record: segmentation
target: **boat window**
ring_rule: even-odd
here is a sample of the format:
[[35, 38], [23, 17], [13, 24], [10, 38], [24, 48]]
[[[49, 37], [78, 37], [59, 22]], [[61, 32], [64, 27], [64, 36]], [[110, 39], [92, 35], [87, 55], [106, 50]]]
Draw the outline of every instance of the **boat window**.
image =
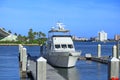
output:
[[65, 44], [60, 45], [63, 47], [61, 48], [67, 48], [67, 45]]
[[72, 44], [68, 44], [68, 48], [73, 48], [73, 45]]
[[60, 48], [60, 46], [61, 45], [57, 44], [56, 43], [55, 48]]

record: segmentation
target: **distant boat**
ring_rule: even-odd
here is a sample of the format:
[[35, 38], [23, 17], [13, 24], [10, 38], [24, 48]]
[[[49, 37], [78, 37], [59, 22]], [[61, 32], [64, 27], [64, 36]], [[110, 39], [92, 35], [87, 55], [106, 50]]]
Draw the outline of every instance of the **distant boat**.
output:
[[63, 24], [61, 23], [57, 23], [57, 28], [51, 28], [51, 29], [48, 33], [48, 39], [45, 46], [43, 46], [42, 52], [43, 56], [47, 59], [48, 63], [49, 63], [54, 66], [61, 67], [74, 67], [78, 58], [81, 54], [81, 52], [79, 52], [75, 51], [74, 45], [72, 40], [72, 36], [67, 33], [71, 32], [69, 30], [65, 30]]

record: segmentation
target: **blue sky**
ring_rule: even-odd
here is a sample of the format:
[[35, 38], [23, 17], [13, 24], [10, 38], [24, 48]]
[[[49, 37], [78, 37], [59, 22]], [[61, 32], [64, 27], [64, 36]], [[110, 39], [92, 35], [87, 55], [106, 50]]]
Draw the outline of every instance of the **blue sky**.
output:
[[120, 34], [120, 0], [58, 0], [60, 1], [56, 0], [0, 0], [0, 27], [4, 27], [6, 30], [10, 30], [14, 33], [25, 35], [27, 35], [28, 32], [31, 27], [34, 31], [41, 31], [47, 34], [47, 31], [59, 21], [65, 24], [65, 28], [69, 29], [71, 30], [71, 34], [80, 37], [86, 37], [88, 38], [93, 36], [97, 36], [99, 31], [103, 30], [108, 33], [108, 38], [113, 38], [115, 34]]

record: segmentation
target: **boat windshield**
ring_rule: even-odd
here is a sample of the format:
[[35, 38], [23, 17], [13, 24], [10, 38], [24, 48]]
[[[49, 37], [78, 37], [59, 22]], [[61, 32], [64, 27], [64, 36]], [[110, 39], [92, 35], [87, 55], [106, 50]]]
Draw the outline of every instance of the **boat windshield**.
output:
[[60, 48], [60, 44], [56, 44], [55, 47], [56, 48]]
[[61, 48], [67, 48], [67, 45], [65, 44], [60, 45], [63, 47]]
[[68, 48], [73, 48], [73, 45], [72, 44], [68, 44]]
[[71, 44], [55, 44], [55, 48], [57, 49], [62, 48], [66, 49], [64, 48], [68, 48], [72, 49], [73, 47], [73, 45]]

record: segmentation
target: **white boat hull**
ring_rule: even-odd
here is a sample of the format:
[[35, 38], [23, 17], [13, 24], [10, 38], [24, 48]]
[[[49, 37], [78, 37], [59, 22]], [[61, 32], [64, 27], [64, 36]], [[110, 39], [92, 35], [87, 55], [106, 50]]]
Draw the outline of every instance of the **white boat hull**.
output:
[[[68, 55], [62, 55], [65, 54], [64, 52], [63, 54], [59, 53], [59, 55], [56, 55], [56, 52], [55, 55], [54, 54], [51, 54], [51, 55], [47, 55], [46, 59], [47, 59], [48, 63], [50, 63], [52, 66], [56, 66], [56, 67], [74, 67], [78, 58], [78, 56], [69, 55], [69, 54]], [[79, 54], [81, 54], [79, 53]], [[80, 56], [80, 55], [79, 55]]]
[[69, 34], [67, 34], [71, 31], [64, 29], [64, 25], [61, 23], [57, 23], [57, 28], [51, 28], [50, 32], [49, 30], [48, 33], [48, 38], [45, 46], [43, 46], [45, 47], [41, 49], [41, 53], [47, 60], [47, 62], [54, 66], [61, 67], [71, 67], [75, 66], [77, 60], [81, 53], [82, 52], [76, 52], [75, 49], [74, 44], [72, 38], [73, 37]]

